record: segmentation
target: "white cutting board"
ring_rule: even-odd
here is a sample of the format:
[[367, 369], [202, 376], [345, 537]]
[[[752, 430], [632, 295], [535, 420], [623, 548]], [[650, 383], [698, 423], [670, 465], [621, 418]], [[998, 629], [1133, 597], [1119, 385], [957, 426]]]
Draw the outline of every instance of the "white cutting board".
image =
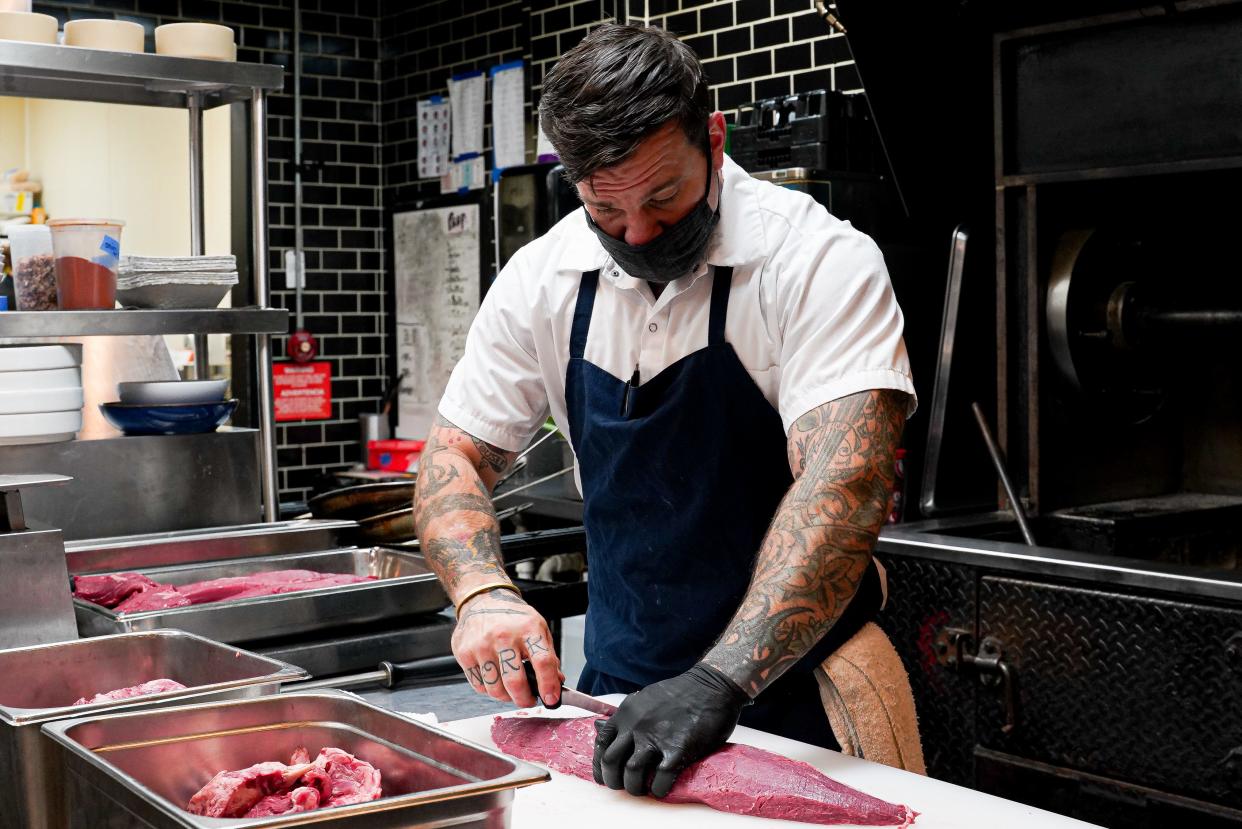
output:
[[[730, 739], [809, 763], [832, 778], [874, 796], [907, 805], [920, 813], [914, 829], [1029, 829], [1071, 829], [1092, 825], [958, 786], [739, 726]], [[805, 828], [807, 824], [722, 813], [698, 804], [668, 804], [610, 789], [551, 770], [552, 781], [517, 790], [511, 814], [511, 829], [620, 829], [693, 829], [722, 827], [726, 829], [773, 829], [798, 826]], [[456, 735], [494, 749], [490, 731], [494, 716], [485, 716], [444, 723], [440, 726]], [[588, 716], [589, 712], [567, 706], [555, 711], [528, 709], [534, 715], [554, 717]], [[616, 704], [623, 697], [614, 695], [601, 698]]]

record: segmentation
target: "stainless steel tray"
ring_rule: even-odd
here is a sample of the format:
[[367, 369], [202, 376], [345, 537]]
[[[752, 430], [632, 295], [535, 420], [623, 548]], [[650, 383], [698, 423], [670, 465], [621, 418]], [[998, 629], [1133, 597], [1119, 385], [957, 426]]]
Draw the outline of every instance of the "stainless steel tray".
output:
[[345, 549], [283, 555], [268, 555], [166, 567], [140, 568], [133, 570], [163, 583], [177, 584], [284, 569], [305, 569], [319, 572], [377, 576], [376, 581], [257, 598], [232, 600], [161, 610], [121, 614], [81, 600], [74, 601], [79, 632], [86, 636], [169, 627], [185, 630], [225, 642], [242, 642], [440, 610], [451, 602], [420, 554], [381, 548], [351, 548]]
[[[340, 692], [279, 695], [259, 700], [191, 706], [46, 724], [45, 734], [65, 749], [71, 801], [70, 827], [139, 826], [155, 829], [205, 829], [228, 826], [277, 827], [309, 825], [339, 827], [487, 826], [505, 827], [514, 789], [550, 779], [546, 771]], [[371, 802], [278, 817], [246, 820], [206, 818], [189, 814], [182, 808], [196, 791], [221, 769], [240, 769], [265, 760], [284, 760], [300, 745], [313, 754], [331, 744], [380, 768], [384, 797]]]
[[[58, 747], [40, 734], [40, 724], [57, 719], [199, 701], [255, 697], [278, 692], [280, 683], [305, 678], [307, 672], [279, 661], [247, 652], [180, 631], [159, 630], [0, 651], [0, 805], [0, 828], [64, 827], [62, 761]], [[127, 700], [72, 707], [73, 700], [99, 692], [130, 686], [155, 678], [172, 678], [188, 688]]]
[[340, 539], [358, 527], [354, 521], [296, 519], [282, 522], [216, 527], [205, 529], [88, 539], [67, 542], [65, 546], [69, 574], [88, 573], [201, 563], [207, 561], [315, 551], [348, 546]]

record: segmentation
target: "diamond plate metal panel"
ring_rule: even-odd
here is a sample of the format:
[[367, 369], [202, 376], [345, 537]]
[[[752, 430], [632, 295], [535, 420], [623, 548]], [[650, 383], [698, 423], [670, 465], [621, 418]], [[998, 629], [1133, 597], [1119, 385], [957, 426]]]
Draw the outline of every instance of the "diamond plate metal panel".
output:
[[1008, 736], [1000, 731], [1004, 716], [1000, 694], [980, 693], [978, 735], [981, 746], [1226, 805], [1242, 806], [1242, 636], [1242, 610], [990, 576], [981, 579], [979, 590], [979, 633], [1002, 641], [1006, 658], [1017, 667], [1019, 707], [1017, 728]]
[[973, 674], [956, 672], [938, 664], [933, 647], [937, 633], [945, 627], [962, 627], [974, 630], [976, 592], [974, 571], [967, 567], [884, 553], [880, 557], [888, 572], [889, 598], [877, 621], [889, 636], [908, 671], [915, 699], [926, 761], [930, 776], [961, 785], [973, 785], [973, 749], [975, 742], [975, 698], [977, 682]]

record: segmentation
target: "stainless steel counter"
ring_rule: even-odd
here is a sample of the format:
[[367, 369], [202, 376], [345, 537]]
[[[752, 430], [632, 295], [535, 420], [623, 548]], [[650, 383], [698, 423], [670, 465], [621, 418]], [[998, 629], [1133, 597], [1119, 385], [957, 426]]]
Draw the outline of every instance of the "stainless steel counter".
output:
[[503, 713], [514, 710], [515, 706], [509, 703], [501, 703], [475, 692], [464, 679], [446, 684], [429, 687], [405, 689], [362, 689], [354, 692], [367, 701], [384, 708], [405, 713], [434, 713], [440, 723], [466, 718]]
[[973, 533], [985, 534], [986, 530], [1014, 522], [1006, 512], [909, 523], [887, 527], [882, 531], [877, 549], [881, 557], [887, 553], [1007, 572], [1091, 582], [1112, 588], [1128, 587], [1159, 591], [1172, 594], [1242, 603], [1242, 572], [1167, 563], [1023, 544], [992, 538], [969, 537]]

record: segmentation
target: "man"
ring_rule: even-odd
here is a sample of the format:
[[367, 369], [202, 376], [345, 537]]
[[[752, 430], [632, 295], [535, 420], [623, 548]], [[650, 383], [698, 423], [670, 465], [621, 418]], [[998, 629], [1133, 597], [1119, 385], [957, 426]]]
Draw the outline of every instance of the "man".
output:
[[592, 31], [545, 79], [540, 118], [585, 206], [516, 254], [487, 293], [442, 401], [419, 471], [416, 521], [426, 555], [458, 609], [453, 650], [475, 690], [527, 707], [535, 702], [519, 663], [532, 660], [543, 700], [555, 702], [563, 679], [547, 625], [510, 584], [502, 565], [490, 488], [551, 412], [576, 451], [588, 543], [589, 601], [581, 691], [629, 693], [616, 715], [597, 729], [595, 778], [611, 787], [664, 796], [682, 767], [721, 746], [737, 722], [835, 748], [812, 671], [876, 612], [881, 592], [871, 553], [891, 495], [895, 451], [913, 395], [898, 306], [875, 243], [805, 196], [754, 180], [724, 155], [725, 119], [711, 110], [702, 66], [688, 47], [659, 29], [607, 24]]

